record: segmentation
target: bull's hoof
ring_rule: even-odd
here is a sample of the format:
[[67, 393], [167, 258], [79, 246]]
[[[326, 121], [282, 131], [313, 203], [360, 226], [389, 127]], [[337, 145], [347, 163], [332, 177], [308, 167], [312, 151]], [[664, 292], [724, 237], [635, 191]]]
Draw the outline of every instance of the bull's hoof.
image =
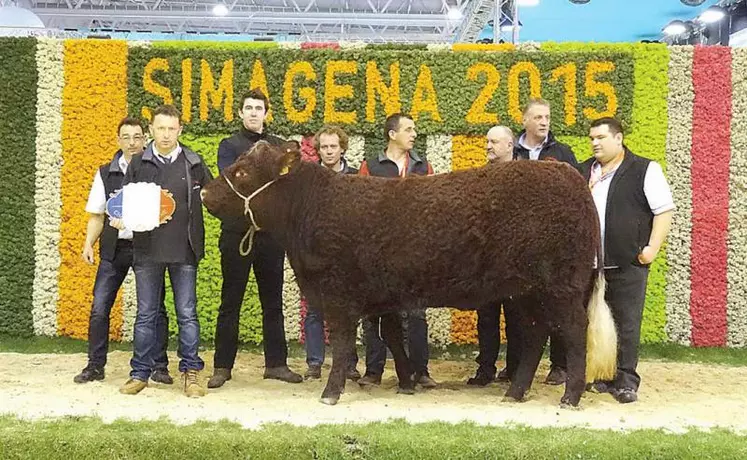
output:
[[562, 397], [560, 403], [560, 407], [564, 409], [578, 409], [579, 403], [580, 398], [574, 402], [571, 398], [567, 397], [563, 396], [565, 397]]
[[339, 400], [339, 397], [322, 397], [321, 399], [320, 397], [320, 402], [326, 405], [330, 405], [331, 406], [336, 405]]
[[415, 394], [415, 389], [413, 388], [404, 388], [398, 387], [397, 392], [398, 394], [413, 395]]
[[561, 402], [560, 404], [560, 408], [564, 410], [568, 410], [577, 411], [581, 410], [581, 407], [579, 405], [575, 405], [575, 406], [565, 402]]
[[505, 403], [520, 403], [524, 400], [520, 399], [518, 399], [511, 396], [506, 395], [502, 398], [502, 402]]

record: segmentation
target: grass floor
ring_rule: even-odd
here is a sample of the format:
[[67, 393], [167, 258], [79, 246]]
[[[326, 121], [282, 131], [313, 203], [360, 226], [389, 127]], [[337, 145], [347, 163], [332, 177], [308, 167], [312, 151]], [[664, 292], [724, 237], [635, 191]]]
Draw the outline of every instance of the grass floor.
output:
[[69, 418], [52, 421], [28, 422], [9, 417], [0, 417], [0, 459], [38, 458], [43, 459], [167, 459], [171, 458], [274, 459], [488, 459], [498, 458], [543, 459], [747, 459], [747, 437], [725, 431], [691, 432], [679, 434], [650, 430], [627, 432], [600, 431], [596, 430], [514, 427], [487, 427], [466, 423], [455, 425], [444, 423], [410, 424], [400, 421], [362, 425], [324, 425], [310, 428], [279, 424], [252, 431], [227, 422], [175, 426], [166, 421], [152, 422], [116, 422], [108, 425], [91, 418]]
[[[739, 348], [735, 349], [711, 347], [707, 348], [695, 348], [672, 344], [642, 344], [640, 350], [640, 358], [646, 360], [659, 360], [663, 361], [722, 364], [732, 366], [747, 366], [747, 348]], [[0, 335], [0, 352], [33, 353], [87, 353], [87, 341], [62, 337], [16, 337], [5, 335]], [[452, 345], [445, 348], [431, 348], [431, 359], [473, 360], [477, 352], [477, 345]], [[289, 356], [298, 358], [305, 357], [305, 351], [302, 344], [295, 342], [289, 342]], [[110, 350], [132, 351], [132, 343], [122, 342], [110, 342]], [[240, 349], [247, 352], [262, 353], [262, 346], [254, 344], [242, 344]], [[172, 339], [170, 343], [170, 349], [176, 350], [176, 340]], [[505, 346], [502, 346], [501, 358], [505, 352]], [[363, 352], [363, 348], [359, 346], [359, 352]]]

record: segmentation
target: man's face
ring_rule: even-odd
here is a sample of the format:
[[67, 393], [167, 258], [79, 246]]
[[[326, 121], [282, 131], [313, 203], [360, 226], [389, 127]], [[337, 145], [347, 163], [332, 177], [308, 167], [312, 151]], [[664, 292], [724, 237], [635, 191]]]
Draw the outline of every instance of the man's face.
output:
[[257, 133], [261, 133], [263, 128], [263, 124], [267, 115], [265, 104], [263, 100], [248, 98], [244, 100], [242, 107], [239, 109], [239, 115], [241, 118], [246, 129]]
[[488, 132], [487, 139], [487, 157], [488, 161], [497, 161], [501, 162], [506, 161], [511, 161], [513, 157], [513, 152], [514, 144], [513, 137], [508, 135], [506, 132], [496, 129], [492, 129]]
[[408, 118], [400, 118], [398, 129], [395, 131], [389, 131], [390, 141], [404, 150], [410, 151], [414, 147], [414, 143], [417, 136], [415, 129], [415, 125], [414, 121]]
[[119, 148], [128, 156], [135, 154], [142, 153], [145, 141], [145, 137], [142, 129], [140, 126], [124, 125], [119, 129], [118, 142]]
[[523, 125], [527, 133], [532, 136], [538, 138], [544, 138], [548, 135], [550, 124], [550, 107], [540, 104], [533, 104], [527, 111], [523, 119]]
[[343, 153], [343, 151], [340, 145], [339, 136], [336, 134], [330, 133], [328, 134], [324, 133], [319, 136], [319, 153], [322, 164], [326, 167], [330, 168], [338, 164]]
[[155, 145], [159, 152], [166, 154], [170, 152], [176, 148], [179, 136], [183, 130], [179, 118], [162, 114], [158, 114], [152, 121], [150, 129]]
[[603, 125], [596, 127], [592, 127], [589, 134], [592, 146], [594, 156], [601, 164], [605, 164], [615, 159], [623, 150], [622, 146], [623, 142], [623, 136], [621, 133], [613, 134], [610, 130], [608, 125]]

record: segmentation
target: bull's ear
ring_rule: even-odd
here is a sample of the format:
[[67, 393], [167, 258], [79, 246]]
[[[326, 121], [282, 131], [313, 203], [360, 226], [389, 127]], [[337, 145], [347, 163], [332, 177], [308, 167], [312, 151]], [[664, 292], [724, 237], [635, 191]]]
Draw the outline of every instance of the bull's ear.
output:
[[301, 151], [300, 144], [295, 141], [289, 141], [282, 144], [283, 153], [281, 157], [281, 166], [278, 175], [281, 176], [285, 175], [295, 166], [301, 161]]

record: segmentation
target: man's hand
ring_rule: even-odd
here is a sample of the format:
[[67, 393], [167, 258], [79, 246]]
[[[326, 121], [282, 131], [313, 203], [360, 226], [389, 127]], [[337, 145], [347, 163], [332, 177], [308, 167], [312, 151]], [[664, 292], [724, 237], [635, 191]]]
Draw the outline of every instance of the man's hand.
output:
[[94, 250], [92, 246], [86, 243], [85, 242], [83, 249], [81, 257], [87, 263], [91, 265], [93, 265], [95, 262], [94, 254]]
[[651, 264], [659, 251], [647, 245], [643, 249], [638, 255], [638, 260], [642, 265], [646, 265]]
[[109, 222], [111, 226], [117, 229], [118, 230], [122, 230], [125, 228], [122, 219], [111, 218]]

